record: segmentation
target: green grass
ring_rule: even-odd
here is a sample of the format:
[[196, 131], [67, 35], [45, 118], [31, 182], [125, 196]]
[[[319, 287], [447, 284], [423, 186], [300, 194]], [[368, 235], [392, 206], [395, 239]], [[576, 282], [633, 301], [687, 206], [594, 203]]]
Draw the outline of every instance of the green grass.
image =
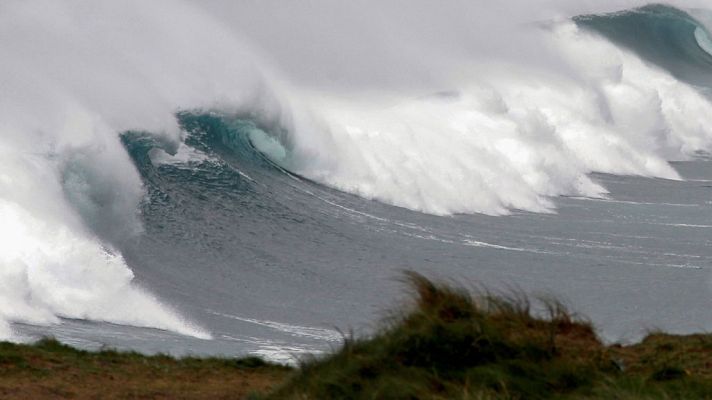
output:
[[262, 393], [283, 382], [293, 369], [288, 367], [268, 363], [258, 358], [252, 357], [236, 359], [187, 357], [178, 359], [165, 355], [148, 356], [133, 352], [121, 352], [109, 349], [96, 352], [83, 351], [64, 345], [53, 339], [45, 339], [31, 345], [0, 343], [0, 399], [61, 398], [90, 399], [100, 398], [105, 399], [223, 399], [248, 398], [251, 394]]
[[655, 334], [636, 346], [603, 346], [590, 324], [574, 317], [560, 304], [550, 301], [543, 303], [548, 312], [548, 317], [533, 317], [530, 303], [522, 296], [500, 297], [487, 294], [473, 295], [468, 291], [445, 284], [436, 284], [418, 274], [408, 273], [408, 282], [414, 293], [412, 306], [389, 317], [376, 334], [368, 338], [347, 338], [341, 348], [331, 356], [307, 360], [287, 383], [264, 399], [701, 399], [712, 398], [712, 380], [710, 376], [712, 357], [712, 338], [705, 335], [681, 337]]

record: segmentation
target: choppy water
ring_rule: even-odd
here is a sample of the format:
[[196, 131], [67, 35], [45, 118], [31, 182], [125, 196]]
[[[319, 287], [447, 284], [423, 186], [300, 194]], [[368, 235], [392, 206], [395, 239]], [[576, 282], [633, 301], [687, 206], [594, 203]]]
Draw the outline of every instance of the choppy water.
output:
[[[593, 177], [612, 191], [607, 199], [557, 198], [557, 214], [518, 212], [508, 216], [458, 215], [446, 217], [428, 215], [367, 200], [327, 188], [279, 170], [259, 159], [228, 155], [224, 147], [224, 158], [149, 166], [143, 171], [150, 188], [150, 200], [144, 206], [145, 234], [120, 246], [140, 283], [209, 330], [215, 339], [201, 340], [160, 331], [74, 320], [50, 329], [24, 326], [20, 330], [29, 334], [52, 334], [82, 346], [95, 347], [103, 344], [133, 349], [178, 353], [243, 354], [247, 352], [285, 359], [301, 352], [323, 351], [337, 345], [343, 331], [367, 332], [386, 311], [404, 297], [398, 277], [407, 268], [467, 285], [481, 284], [500, 289], [520, 288], [530, 293], [552, 294], [566, 301], [575, 310], [592, 319], [607, 340], [635, 340], [648, 329], [659, 328], [678, 333], [712, 329], [712, 313], [706, 297], [710, 287], [712, 210], [712, 162], [704, 159], [673, 164], [686, 180], [678, 181], [598, 174]], [[213, 116], [202, 116], [206, 125], [218, 130], [230, 125]]]
[[[687, 12], [663, 5], [528, 26], [543, 48], [558, 53], [564, 66], [535, 71], [503, 55], [511, 70], [478, 65], [485, 81], [418, 97], [374, 95], [325, 94], [308, 90], [266, 90], [264, 81], [244, 87], [217, 85], [235, 77], [230, 69], [212, 70], [221, 61], [193, 46], [166, 51], [173, 57], [159, 72], [133, 51], [142, 44], [116, 48], [130, 66], [93, 65], [89, 81], [58, 78], [38, 92], [37, 103], [16, 93], [0, 103], [0, 337], [21, 340], [50, 335], [83, 348], [110, 347], [177, 354], [257, 354], [286, 362], [304, 352], [317, 353], [338, 346], [344, 332], [369, 333], [385, 313], [404, 299], [401, 271], [412, 270], [461, 284], [555, 296], [592, 321], [606, 340], [635, 340], [651, 328], [682, 333], [712, 330], [712, 310], [709, 306], [712, 228], [712, 103], [708, 97], [712, 79], [709, 32], [701, 10]], [[187, 9], [183, 17], [194, 23], [200, 38], [233, 37]], [[84, 86], [103, 87], [107, 76], [125, 87], [104, 98]], [[251, 92], [252, 96], [211, 104], [213, 86], [226, 88], [219, 94]], [[98, 43], [112, 42], [111, 30], [81, 25], [75, 33], [94, 32]], [[216, 77], [222, 78], [183, 86], [188, 76]], [[148, 22], [154, 22], [154, 10], [137, 7]], [[168, 34], [164, 45], [178, 43], [182, 33]], [[168, 77], [162, 75], [176, 65], [191, 66]], [[293, 102], [309, 103], [309, 112], [301, 113]], [[75, 52], [94, 54], [78, 42]], [[20, 76], [26, 68], [3, 67]], [[77, 7], [58, 7], [71, 16]], [[0, 80], [11, 89], [17, 80]], [[21, 45], [12, 54], [26, 56]], [[192, 103], [194, 96], [211, 99]], [[223, 51], [234, 42], [218, 44]]]

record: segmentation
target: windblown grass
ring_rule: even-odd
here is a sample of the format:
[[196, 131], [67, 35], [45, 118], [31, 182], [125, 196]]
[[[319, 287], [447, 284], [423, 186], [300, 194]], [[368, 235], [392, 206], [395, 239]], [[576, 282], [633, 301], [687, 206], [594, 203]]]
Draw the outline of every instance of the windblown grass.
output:
[[451, 285], [434, 283], [419, 274], [407, 273], [407, 280], [414, 293], [412, 307], [388, 318], [376, 334], [368, 338], [346, 338], [342, 348], [327, 358], [306, 360], [289, 382], [265, 398], [272, 399], [684, 399], [712, 398], [712, 338], [705, 336], [681, 337], [654, 335], [633, 347], [606, 346], [601, 343], [590, 324], [573, 316], [561, 304], [551, 301], [543, 302], [548, 316], [534, 316], [529, 302], [524, 296], [500, 297], [488, 294], [476, 295]]

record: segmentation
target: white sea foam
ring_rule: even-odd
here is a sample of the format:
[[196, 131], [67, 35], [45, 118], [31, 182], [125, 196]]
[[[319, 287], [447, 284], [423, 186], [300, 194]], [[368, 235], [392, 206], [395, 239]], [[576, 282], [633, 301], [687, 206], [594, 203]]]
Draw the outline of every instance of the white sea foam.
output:
[[189, 167], [192, 165], [202, 163], [208, 161], [216, 161], [207, 154], [189, 146], [184, 143], [180, 143], [175, 153], [176, 154], [169, 154], [165, 151], [161, 149], [155, 149], [150, 153], [151, 161], [154, 165], [168, 165], [179, 166], [183, 165]]
[[343, 336], [338, 332], [332, 329], [297, 325], [280, 322], [256, 319], [227, 314], [209, 310], [208, 311], [212, 314], [227, 318], [241, 321], [270, 328], [276, 330], [295, 336], [313, 339], [323, 340], [329, 342], [339, 341], [343, 339]]
[[703, 228], [705, 229], [712, 228], [712, 225], [697, 224], [693, 224], [673, 223], [662, 223], [658, 225], [660, 225], [677, 227], [694, 228]]
[[133, 275], [120, 256], [95, 241], [52, 221], [38, 219], [16, 204], [0, 200], [0, 218], [3, 222], [3, 228], [0, 232], [0, 264], [2, 268], [2, 278], [0, 282], [0, 321], [11, 321], [38, 324], [51, 324], [59, 322], [59, 317], [88, 319], [164, 329], [201, 338], [209, 338], [209, 334], [184, 321], [169, 308], [161, 304], [153, 297], [131, 283]]

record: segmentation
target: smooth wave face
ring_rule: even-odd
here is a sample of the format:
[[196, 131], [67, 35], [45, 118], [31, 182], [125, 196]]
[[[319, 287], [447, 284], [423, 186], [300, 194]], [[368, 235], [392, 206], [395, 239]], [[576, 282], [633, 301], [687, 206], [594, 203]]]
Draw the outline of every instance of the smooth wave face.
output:
[[711, 40], [709, 34], [705, 29], [701, 27], [697, 27], [694, 32], [696, 40], [699, 46], [708, 54], [712, 55], [712, 38]]
[[[340, 338], [329, 326], [367, 325], [394, 296], [396, 271], [408, 268], [495, 283], [509, 278], [529, 290], [556, 288], [573, 297], [612, 336], [625, 336], [655, 318], [654, 311], [667, 310], [663, 322], [686, 331], [694, 328], [677, 318], [687, 305], [703, 320], [707, 312], [681, 296], [675, 304], [661, 304], [681, 288], [666, 285], [670, 280], [701, 290], [710, 263], [706, 240], [690, 230], [708, 227], [707, 155], [712, 150], [710, 25], [703, 12], [656, 5], [619, 12], [560, 18], [571, 2], [551, 1], [552, 12], [531, 18], [533, 5], [523, 2], [502, 21], [502, 5], [460, 2], [434, 10], [426, 2], [366, 4], [345, 11], [325, 2], [307, 12], [294, 5], [264, 3], [246, 11], [238, 4], [202, 4], [176, 1], [130, 2], [9, 1], [0, 5], [0, 142], [0, 338], [18, 340], [50, 333], [86, 348], [108, 342], [145, 351], [228, 353], [248, 351], [284, 360], [292, 353], [321, 351]], [[641, 312], [629, 321], [609, 315], [617, 300]], [[660, 296], [634, 296], [636, 279]], [[259, 24], [261, 12], [276, 24]], [[613, 300], [596, 302], [602, 290]]]
[[704, 48], [709, 49], [709, 33], [704, 25], [691, 15], [681, 10], [663, 5], [652, 5], [633, 10], [600, 16], [584, 16], [574, 19], [579, 25], [600, 33], [615, 42], [629, 48], [644, 59], [662, 67], [679, 79], [702, 88], [709, 88], [712, 84], [712, 54]]

